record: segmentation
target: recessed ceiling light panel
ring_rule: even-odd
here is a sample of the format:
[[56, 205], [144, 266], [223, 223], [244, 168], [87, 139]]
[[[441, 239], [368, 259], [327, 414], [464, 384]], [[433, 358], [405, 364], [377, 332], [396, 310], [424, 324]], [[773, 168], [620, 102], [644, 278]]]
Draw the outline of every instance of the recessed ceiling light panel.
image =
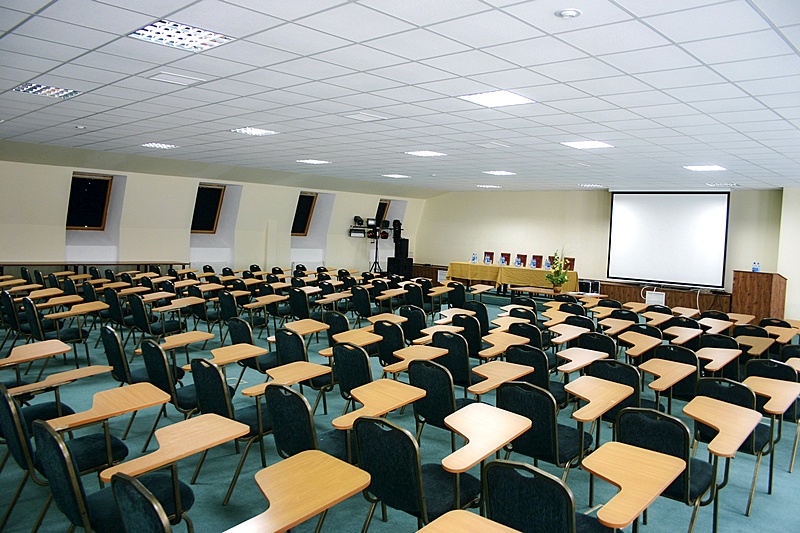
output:
[[458, 98], [480, 105], [491, 108], [496, 107], [508, 106], [532, 103], [536, 102], [526, 97], [504, 90], [460, 96]]
[[230, 132], [239, 133], [254, 136], [264, 136], [277, 134], [279, 132], [257, 128], [249, 127], [239, 128], [230, 130]]
[[483, 171], [484, 174], [487, 174], [497, 176], [511, 176], [516, 175], [516, 173], [508, 171], [496, 170], [494, 171]]
[[442, 153], [433, 151], [423, 150], [421, 151], [415, 151], [405, 152], [405, 154], [410, 155], [421, 157], [433, 157], [446, 156], [447, 154]]
[[28, 83], [15, 87], [13, 90], [17, 92], [21, 92], [29, 94], [45, 96], [62, 99], [68, 99], [82, 94], [83, 92], [69, 89], [65, 89], [33, 83]]
[[576, 141], [572, 142], [563, 142], [559, 144], [578, 149], [588, 149], [611, 148], [615, 147], [611, 145], [600, 141]]
[[207, 81], [204, 79], [167, 72], [161, 71], [148, 77], [148, 79], [169, 83], [182, 86], [188, 86]]
[[384, 120], [388, 117], [385, 117], [363, 112], [359, 112], [357, 113], [344, 116], [348, 118], [361, 121], [369, 121]]
[[201, 52], [234, 40], [233, 38], [214, 32], [167, 20], [160, 20], [137, 30], [128, 36], [154, 43], [196, 52]]
[[409, 176], [400, 174], [385, 174], [381, 176], [383, 177], [399, 179], [405, 178], [409, 178]]
[[579, 184], [580, 187], [587, 188], [594, 188], [598, 189], [603, 188], [608, 188], [606, 185], [593, 183], [586, 183], [582, 184]]
[[718, 183], [707, 183], [705, 184], [709, 187], [726, 188], [735, 188], [740, 186], [739, 184], [732, 182], [722, 182]]
[[165, 149], [165, 150], [179, 148], [179, 146], [175, 145], [160, 143], [155, 142], [151, 142], [151, 143], [142, 144], [141, 146], [150, 148]]
[[716, 171], [724, 171], [727, 169], [718, 165], [690, 165], [682, 167], [688, 170], [697, 172]]
[[305, 160], [296, 160], [297, 163], [301, 163], [315, 165], [329, 164], [332, 162], [323, 160], [307, 159], [303, 159]]
[[502, 186], [496, 185], [490, 185], [483, 184], [479, 185], [476, 185], [476, 187], [486, 189], [502, 189]]

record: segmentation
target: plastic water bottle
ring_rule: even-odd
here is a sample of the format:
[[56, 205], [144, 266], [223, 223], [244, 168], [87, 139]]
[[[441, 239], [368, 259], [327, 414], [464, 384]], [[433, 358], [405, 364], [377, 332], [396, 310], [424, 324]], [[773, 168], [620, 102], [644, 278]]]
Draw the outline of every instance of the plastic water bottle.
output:
[[521, 267], [521, 261], [519, 257], [518, 256], [515, 260], [515, 267], [517, 267], [517, 268]]
[[752, 272], [760, 272], [760, 262], [754, 261], [752, 267]]
[[500, 267], [501, 266], [505, 266], [506, 264], [505, 259], [502, 255], [499, 262]]
[[530, 266], [531, 269], [536, 269], [537, 267], [537, 261], [535, 257], [531, 259]]
[[550, 266], [551, 267], [549, 258], [547, 259], [545, 259], [544, 267], [546, 270], [550, 270]]
[[478, 257], [477, 253], [473, 253], [472, 256], [471, 263], [476, 265]]
[[486, 256], [485, 254], [484, 262], [486, 265], [490, 265], [492, 261], [491, 262], [491, 257], [487, 254]]

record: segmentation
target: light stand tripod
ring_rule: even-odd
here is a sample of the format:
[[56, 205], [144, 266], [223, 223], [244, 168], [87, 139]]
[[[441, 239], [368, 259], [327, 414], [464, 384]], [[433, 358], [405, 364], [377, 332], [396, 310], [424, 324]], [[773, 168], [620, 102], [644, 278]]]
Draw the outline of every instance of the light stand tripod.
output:
[[381, 234], [377, 233], [374, 240], [375, 242], [375, 253], [374, 260], [370, 267], [368, 271], [370, 272], [383, 273], [382, 269], [379, 263], [379, 247], [380, 235]]

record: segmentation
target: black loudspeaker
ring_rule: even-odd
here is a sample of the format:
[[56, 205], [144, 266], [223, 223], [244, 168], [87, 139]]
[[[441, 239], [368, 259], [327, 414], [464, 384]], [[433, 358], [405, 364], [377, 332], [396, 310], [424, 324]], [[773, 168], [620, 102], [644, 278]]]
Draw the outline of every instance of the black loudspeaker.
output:
[[404, 238], [395, 241], [395, 251], [394, 256], [397, 258], [408, 258], [408, 252], [409, 240]]
[[389, 257], [387, 260], [387, 269], [390, 274], [396, 274], [408, 280], [412, 275], [412, 269], [413, 259], [409, 258]]

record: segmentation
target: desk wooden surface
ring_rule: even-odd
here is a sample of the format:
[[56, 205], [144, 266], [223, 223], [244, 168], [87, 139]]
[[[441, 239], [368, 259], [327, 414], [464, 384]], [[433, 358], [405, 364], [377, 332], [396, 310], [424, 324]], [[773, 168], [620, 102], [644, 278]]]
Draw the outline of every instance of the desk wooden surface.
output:
[[375, 300], [381, 301], [397, 297], [407, 293], [408, 291], [402, 288], [396, 289], [389, 289], [382, 291], [381, 295], [375, 297]]
[[611, 336], [619, 334], [635, 323], [628, 320], [608, 317], [597, 322], [598, 324], [605, 327], [603, 331], [605, 334]]
[[382, 336], [376, 334], [363, 328], [359, 329], [355, 329], [346, 331], [333, 335], [333, 340], [338, 343], [343, 343], [345, 342], [354, 344], [363, 347], [378, 342], [382, 340]]
[[604, 359], [608, 357], [608, 353], [577, 347], [571, 347], [557, 352], [556, 355], [561, 358], [565, 359], [569, 362], [558, 367], [557, 370], [561, 372], [568, 373], [579, 370], [589, 365], [596, 360]]
[[198, 297], [189, 296], [189, 297], [178, 298], [171, 301], [168, 305], [151, 309], [154, 312], [162, 313], [171, 312], [175, 312], [187, 307], [194, 305], [205, 304], [205, 299]]
[[791, 342], [796, 335], [800, 334], [800, 330], [794, 328], [790, 328], [777, 326], [766, 326], [765, 329], [767, 330], [771, 337], [775, 338], [775, 341], [780, 344], [786, 344]]
[[293, 362], [269, 369], [266, 372], [272, 379], [271, 383], [287, 385], [292, 385], [300, 382], [331, 373], [332, 369], [330, 366], [313, 363], [306, 361], [295, 361]]
[[140, 294], [151, 293], [151, 288], [144, 286], [135, 286], [123, 288], [117, 292], [118, 297], [123, 297], [132, 294]]
[[286, 323], [284, 327], [302, 336], [308, 335], [330, 329], [329, 325], [313, 319], [302, 319]]
[[708, 445], [709, 452], [720, 457], [730, 458], [734, 457], [738, 449], [759, 423], [762, 417], [759, 412], [712, 398], [703, 396], [697, 396], [684, 406], [683, 412], [688, 416], [710, 426], [719, 432]]
[[9, 277], [12, 279], [7, 279], [3, 281], [0, 281], [0, 288], [6, 289], [7, 287], [11, 287], [21, 285], [25, 285], [27, 280], [17, 278]]
[[642, 315], [643, 317], [647, 318], [647, 325], [657, 326], [673, 318], [673, 315], [654, 311], [643, 312]]
[[462, 509], [458, 509], [446, 513], [419, 530], [418, 533], [442, 533], [465, 532], [498, 533], [519, 533], [518, 531], [484, 517], [476, 513], [467, 511]]
[[[165, 337], [160, 344], [161, 348], [166, 352], [195, 343], [202, 342], [213, 339], [216, 336], [212, 333], [195, 330], [176, 334]], [[137, 348], [135, 351], [136, 354], [142, 354], [141, 348]]]
[[126, 288], [131, 286], [129, 283], [120, 281], [115, 282], [107, 283], [101, 286], [103, 290], [109, 288], [113, 290], [117, 290]]
[[35, 290], [30, 292], [28, 296], [31, 300], [43, 299], [63, 295], [63, 290], [56, 288], [45, 288], [43, 289]]
[[637, 313], [643, 312], [649, 305], [649, 304], [642, 302], [633, 302], [629, 302], [623, 303], [623, 308], [632, 310]]
[[69, 345], [57, 339], [52, 339], [14, 347], [9, 356], [0, 359], [0, 368], [4, 367], [17, 365], [69, 352], [71, 348]]
[[307, 450], [271, 465], [255, 474], [256, 482], [269, 503], [269, 508], [264, 512], [226, 531], [226, 533], [259, 533], [287, 531], [366, 488], [370, 482], [370, 476], [367, 472], [318, 450]]
[[425, 336], [414, 340], [412, 344], [429, 344], [432, 340], [433, 333], [439, 332], [460, 333], [465, 329], [461, 326], [445, 325], [436, 325], [420, 330]]
[[542, 315], [549, 319], [542, 324], [547, 327], [548, 328], [564, 322], [571, 314], [556, 309], [550, 308], [543, 312]]
[[704, 370], [711, 372], [715, 372], [720, 370], [726, 365], [738, 357], [743, 352], [739, 349], [723, 348], [704, 347], [696, 352], [698, 358], [710, 361], [704, 366]]
[[701, 335], [704, 330], [700, 329], [680, 326], [671, 326], [663, 331], [663, 334], [669, 336], [674, 337], [670, 340], [670, 344], [681, 345]]
[[699, 309], [684, 307], [673, 307], [672, 310], [673, 314], [677, 316], [681, 316], [689, 318], [692, 318], [700, 315], [700, 311]]
[[525, 337], [508, 333], [509, 332], [498, 332], [494, 333], [491, 333], [482, 337], [482, 340], [492, 345], [492, 347], [479, 351], [479, 356], [486, 358], [491, 358], [502, 354], [511, 346], [527, 344], [530, 341]]
[[733, 313], [727, 313], [729, 319], [733, 321], [735, 325], [742, 325], [751, 323], [755, 319], [754, 315], [747, 314]]
[[751, 356], [757, 357], [764, 353], [775, 341], [775, 339], [767, 337], [760, 337], [741, 335], [734, 339], [742, 346], [747, 346], [747, 354]]
[[69, 370], [54, 374], [48, 375], [44, 380], [8, 389], [9, 394], [13, 396], [32, 393], [37, 393], [66, 384], [73, 382], [79, 379], [113, 371], [113, 367], [105, 365], [91, 365], [85, 367]]
[[469, 292], [474, 295], [479, 294], [486, 292], [495, 288], [493, 285], [483, 284], [475, 284], [470, 286]]
[[451, 323], [454, 315], [461, 314], [471, 316], [475, 316], [475, 311], [454, 307], [448, 309], [442, 310], [439, 314], [443, 317], [435, 322], [437, 324], [442, 325]]
[[149, 303], [160, 300], [165, 299], [171, 299], [176, 297], [177, 295], [173, 293], [165, 291], [159, 291], [150, 293], [141, 296], [143, 303]]
[[522, 434], [530, 428], [532, 424], [531, 420], [523, 416], [483, 403], [472, 403], [447, 416], [444, 421], [445, 425], [469, 441], [466, 445], [447, 456], [442, 461], [442, 465], [445, 470], [452, 473], [461, 473], [467, 471]]
[[724, 332], [728, 330], [734, 323], [731, 321], [716, 319], [708, 317], [704, 317], [697, 321], [702, 326], [706, 333], [713, 334], [719, 334]]
[[386, 321], [390, 322], [394, 324], [400, 324], [405, 322], [408, 320], [407, 317], [402, 316], [391, 313], [381, 313], [366, 318], [370, 323], [374, 324], [379, 321]]
[[506, 382], [515, 380], [534, 371], [534, 367], [503, 361], [493, 360], [477, 366], [472, 369], [474, 373], [487, 379], [469, 386], [468, 390], [471, 394], [480, 395], [485, 394], [495, 389]]
[[150, 383], [137, 383], [132, 385], [101, 391], [94, 394], [91, 408], [85, 411], [52, 419], [47, 422], [57, 431], [62, 431], [94, 423], [126, 413], [164, 404], [170, 401], [170, 396]]
[[763, 408], [767, 413], [775, 415], [781, 415], [789, 409], [795, 402], [800, 394], [800, 383], [757, 376], [749, 376], [742, 382], [749, 387], [758, 395], [769, 398]]
[[318, 299], [314, 303], [317, 305], [321, 306], [329, 304], [334, 303], [340, 300], [350, 298], [352, 297], [352, 292], [348, 291], [341, 291], [326, 295]]
[[221, 290], [225, 289], [224, 285], [217, 283], [202, 283], [197, 286], [201, 292], [207, 292]]
[[674, 361], [656, 358], [653, 358], [640, 364], [638, 369], [654, 375], [658, 377], [649, 384], [649, 388], [655, 391], [661, 392], [668, 389], [697, 370], [691, 365]]
[[626, 354], [631, 357], [637, 357], [662, 343], [662, 339], [654, 337], [637, 332], [629, 331], [625, 331], [618, 336], [618, 339], [631, 345], [626, 350]]
[[61, 296], [58, 296], [51, 298], [44, 302], [37, 303], [36, 305], [37, 309], [49, 309], [54, 307], [71, 305], [83, 302], [84, 299], [80, 296], [76, 295], [65, 295]]
[[154, 434], [155, 438], [158, 443], [158, 448], [153, 452], [119, 464], [104, 470], [100, 474], [100, 479], [105, 482], [109, 482], [114, 474], [121, 472], [132, 476], [136, 476], [153, 471], [182, 459], [245, 435], [249, 432], [249, 426], [240, 422], [215, 414], [208, 413], [196, 416], [186, 420], [176, 422], [156, 430]]
[[572, 417], [579, 422], [590, 422], [598, 418], [634, 392], [631, 386], [605, 380], [591, 376], [584, 375], [564, 386], [567, 392], [588, 402], [586, 405], [573, 412]]
[[406, 371], [411, 361], [416, 360], [431, 360], [448, 353], [447, 349], [424, 345], [412, 345], [393, 352], [395, 356], [401, 359], [401, 361], [388, 365], [383, 368], [383, 373], [396, 373]]
[[588, 310], [593, 313], [595, 317], [599, 320], [609, 317], [611, 313], [618, 308], [599, 306], [595, 306]]
[[71, 309], [64, 311], [45, 315], [45, 318], [54, 320], [87, 314], [108, 309], [109, 305], [104, 302], [98, 301], [81, 303], [74, 305]]
[[381, 416], [393, 410], [413, 402], [425, 396], [426, 391], [399, 381], [388, 379], [379, 379], [355, 388], [351, 390], [351, 395], [363, 406], [356, 410], [345, 414], [333, 420], [332, 424], [335, 429], [345, 430], [351, 428], [355, 420], [361, 416]]
[[28, 292], [43, 288], [43, 285], [34, 283], [32, 284], [17, 285], [12, 287], [6, 287], [5, 290], [11, 294], [19, 292]]
[[264, 307], [268, 305], [288, 300], [288, 296], [284, 295], [272, 294], [261, 296], [255, 298], [253, 302], [244, 305], [243, 308], [248, 309], [252, 309]]
[[588, 333], [589, 329], [569, 324], [564, 323], [558, 324], [549, 328], [550, 331], [558, 334], [558, 336], [551, 339], [552, 344], [563, 344], [577, 338], [584, 333]]
[[499, 327], [491, 331], [496, 332], [504, 332], [508, 330], [511, 324], [520, 323], [529, 323], [531, 320], [523, 318], [508, 316], [502, 316], [504, 317], [499, 317], [492, 320], [491, 323]]
[[613, 528], [624, 528], [631, 524], [684, 470], [686, 465], [684, 460], [676, 457], [618, 442], [607, 442], [585, 458], [582, 464], [585, 469], [596, 476], [620, 488], [620, 492], [598, 510], [597, 518], [603, 525]]

